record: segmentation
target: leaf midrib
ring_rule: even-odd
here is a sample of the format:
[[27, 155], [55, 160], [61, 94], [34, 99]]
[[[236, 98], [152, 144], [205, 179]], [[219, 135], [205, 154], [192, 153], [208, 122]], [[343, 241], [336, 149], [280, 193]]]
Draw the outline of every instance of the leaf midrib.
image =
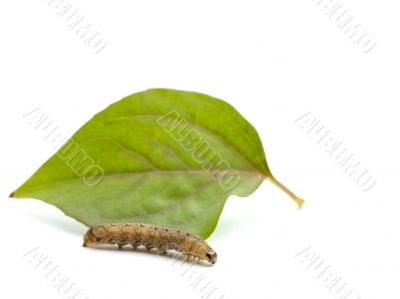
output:
[[[200, 175], [207, 174], [211, 176], [213, 175], [209, 171], [201, 169], [194, 169], [190, 170], [156, 170], [140, 172], [113, 173], [104, 174], [103, 179], [104, 177], [123, 176], [148, 175], [152, 175], [154, 173], [161, 175], [169, 175], [173, 174], [182, 175], [195, 175], [202, 174]], [[28, 188], [29, 190], [25, 192], [34, 191], [32, 190], [42, 189], [54, 185], [62, 184], [77, 181], [82, 181], [82, 177], [74, 177], [76, 178], [65, 180], [60, 180], [56, 182], [52, 182], [44, 184], [37, 185]], [[232, 170], [220, 170], [213, 172], [219, 174], [224, 173], [228, 173], [232, 171], [239, 173], [239, 175], [254, 177], [262, 177], [267, 178], [267, 175], [260, 172], [245, 171], [241, 170], [234, 169]], [[13, 193], [13, 196], [17, 195], [19, 190]], [[24, 193], [24, 191], [20, 192]]]

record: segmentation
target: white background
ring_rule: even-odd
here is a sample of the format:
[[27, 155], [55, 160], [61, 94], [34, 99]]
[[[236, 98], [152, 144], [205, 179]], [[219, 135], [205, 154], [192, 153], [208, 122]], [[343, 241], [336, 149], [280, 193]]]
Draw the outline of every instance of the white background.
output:
[[[0, 6], [0, 116], [2, 138], [0, 161], [0, 225], [1, 233], [0, 276], [0, 298], [65, 298], [53, 287], [54, 283], [22, 256], [37, 247], [82, 290], [79, 299], [85, 294], [91, 298], [200, 298], [203, 294], [191, 286], [183, 266], [172, 265], [173, 261], [154, 254], [86, 249], [80, 246], [85, 227], [53, 207], [34, 199], [17, 200], [8, 198], [9, 193], [19, 186], [56, 151], [40, 133], [26, 123], [22, 117], [37, 107], [47, 114], [68, 138], [96, 113], [124, 96], [149, 88], [162, 87], [198, 91], [226, 100], [239, 110], [257, 129], [263, 142], [270, 167], [275, 176], [307, 202], [301, 210], [282, 192], [267, 181], [249, 198], [229, 198], [215, 232], [208, 240], [220, 256], [215, 267], [193, 266], [189, 271], [204, 275], [224, 298], [326, 299], [339, 297], [326, 287], [327, 282], [295, 255], [306, 249], [320, 256], [320, 261], [354, 290], [346, 299], [399, 298], [398, 277], [400, 271], [399, 214], [399, 95], [399, 7], [395, 1], [347, 1], [343, 5], [376, 41], [376, 47], [366, 54], [355, 45], [315, 1], [194, 1], [190, 0], [106, 1], [91, 0], [71, 2], [102, 34], [108, 45], [96, 55], [46, 1], [3, 1]], [[374, 176], [377, 185], [365, 193], [294, 120], [310, 111], [353, 153]]]

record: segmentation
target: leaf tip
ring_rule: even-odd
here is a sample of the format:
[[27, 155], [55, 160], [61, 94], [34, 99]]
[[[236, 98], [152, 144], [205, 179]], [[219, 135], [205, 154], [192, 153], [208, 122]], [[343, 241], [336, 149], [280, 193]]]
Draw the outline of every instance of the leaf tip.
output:
[[14, 198], [15, 196], [14, 197], [15, 193], [16, 192], [12, 192], [9, 196], [9, 198]]

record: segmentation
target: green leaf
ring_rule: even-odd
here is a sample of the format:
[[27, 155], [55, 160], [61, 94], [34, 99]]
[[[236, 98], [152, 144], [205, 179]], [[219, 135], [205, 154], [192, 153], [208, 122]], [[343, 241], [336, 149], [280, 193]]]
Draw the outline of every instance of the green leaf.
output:
[[56, 206], [68, 215], [89, 226], [102, 223], [140, 222], [180, 228], [206, 238], [213, 232], [229, 195], [248, 196], [267, 178], [290, 195], [300, 205], [304, 203], [275, 179], [268, 168], [262, 144], [256, 131], [232, 106], [221, 100], [200, 93], [163, 89], [153, 89], [131, 95], [113, 104], [96, 115], [73, 135], [71, 139], [22, 185], [11, 196], [19, 198], [37, 198]]

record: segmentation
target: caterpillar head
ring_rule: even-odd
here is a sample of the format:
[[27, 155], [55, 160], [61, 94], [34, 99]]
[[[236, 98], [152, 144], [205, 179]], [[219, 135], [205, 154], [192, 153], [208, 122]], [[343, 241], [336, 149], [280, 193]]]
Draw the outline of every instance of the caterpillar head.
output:
[[208, 251], [207, 251], [205, 255], [208, 262], [212, 263], [210, 264], [215, 264], [217, 261], [217, 253], [215, 251], [211, 250], [210, 250]]

